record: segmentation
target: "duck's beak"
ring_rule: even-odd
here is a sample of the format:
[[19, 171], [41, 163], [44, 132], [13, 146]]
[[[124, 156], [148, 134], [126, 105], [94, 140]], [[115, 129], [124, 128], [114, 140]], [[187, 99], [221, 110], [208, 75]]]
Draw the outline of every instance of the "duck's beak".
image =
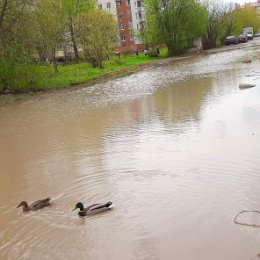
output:
[[21, 202], [19, 205], [18, 204], [16, 208], [19, 208], [22, 204]]
[[76, 207], [71, 211], [75, 211], [77, 208]]

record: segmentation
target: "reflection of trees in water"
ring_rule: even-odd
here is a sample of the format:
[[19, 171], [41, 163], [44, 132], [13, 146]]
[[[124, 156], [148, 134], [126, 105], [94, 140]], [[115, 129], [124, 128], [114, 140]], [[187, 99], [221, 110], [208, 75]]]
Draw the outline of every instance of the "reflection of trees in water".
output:
[[155, 105], [157, 112], [163, 120], [166, 120], [175, 124], [184, 124], [188, 122], [194, 121], [198, 121], [200, 118], [200, 113], [207, 96], [209, 95], [212, 90], [212, 79], [198, 79], [190, 81], [187, 81], [175, 84], [166, 88], [161, 89], [154, 95], [154, 99]]
[[[5, 138], [0, 138], [1, 147], [0, 154], [5, 154], [4, 159], [10, 158], [0, 168], [6, 172], [6, 178], [9, 174], [14, 178], [18, 177], [25, 187], [32, 187], [35, 183], [37, 187], [37, 178], [30, 178], [36, 174], [48, 176], [53, 172], [52, 183], [58, 186], [60, 175], [64, 178], [73, 179], [73, 175], [75, 171], [82, 172], [88, 169], [88, 172], [94, 171], [98, 168], [101, 171], [103, 167], [104, 151], [104, 146], [108, 140], [115, 136], [119, 136], [123, 131], [139, 124], [143, 122], [158, 111], [162, 117], [171, 122], [183, 124], [188, 121], [199, 120], [201, 108], [205, 99], [212, 87], [212, 82], [208, 79], [180, 83], [170, 87], [161, 89], [153, 95], [138, 99], [134, 99], [129, 102], [116, 103], [112, 105], [99, 108], [83, 107], [77, 102], [68, 103], [71, 105], [62, 106], [59, 102], [38, 102], [27, 103], [13, 111], [11, 106], [6, 120], [2, 119], [2, 124], [0, 131]], [[11, 180], [5, 180], [6, 185]], [[15, 160], [15, 165], [11, 163]]]

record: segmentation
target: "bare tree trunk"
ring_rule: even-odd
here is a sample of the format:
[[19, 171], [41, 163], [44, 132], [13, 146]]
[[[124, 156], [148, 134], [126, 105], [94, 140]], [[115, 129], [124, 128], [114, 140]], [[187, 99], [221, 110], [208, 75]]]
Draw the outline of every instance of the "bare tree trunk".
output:
[[73, 24], [73, 21], [71, 15], [69, 18], [70, 22], [70, 26], [69, 24], [70, 29], [71, 39], [75, 55], [76, 60], [80, 59], [79, 58], [79, 55], [78, 50], [75, 39]]
[[8, 0], [6, 0], [3, 2], [3, 6], [0, 14], [0, 28], [1, 28], [3, 23], [4, 17], [6, 13], [7, 6], [8, 2]]
[[58, 64], [55, 58], [53, 61], [53, 65], [54, 71], [57, 75], [58, 73]]
[[173, 57], [174, 55], [174, 49], [175, 47], [173, 43], [171, 42], [167, 42], [166, 44], [168, 51], [168, 55], [169, 57]]

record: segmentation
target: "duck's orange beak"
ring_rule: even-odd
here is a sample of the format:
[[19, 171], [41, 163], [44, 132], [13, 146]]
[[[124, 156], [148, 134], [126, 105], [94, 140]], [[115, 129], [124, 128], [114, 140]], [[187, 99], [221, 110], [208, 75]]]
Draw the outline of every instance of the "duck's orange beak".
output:
[[76, 207], [71, 211], [75, 211], [77, 208]]

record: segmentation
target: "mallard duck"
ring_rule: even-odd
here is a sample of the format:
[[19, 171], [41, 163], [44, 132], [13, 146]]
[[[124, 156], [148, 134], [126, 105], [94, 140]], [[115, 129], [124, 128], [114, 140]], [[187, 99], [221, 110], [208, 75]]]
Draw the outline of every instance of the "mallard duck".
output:
[[103, 204], [95, 204], [91, 205], [86, 208], [84, 208], [84, 206], [82, 202], [78, 202], [73, 210], [73, 211], [77, 209], [77, 207], [80, 211], [78, 213], [79, 217], [80, 215], [81, 217], [90, 215], [99, 213], [110, 209], [110, 207], [112, 204], [112, 202], [108, 202]]
[[51, 199], [49, 196], [48, 198], [37, 200], [39, 201], [36, 201], [29, 205], [28, 204], [26, 201], [22, 201], [17, 207], [17, 208], [22, 206], [23, 207], [23, 211], [37, 210], [51, 205], [50, 204]]

